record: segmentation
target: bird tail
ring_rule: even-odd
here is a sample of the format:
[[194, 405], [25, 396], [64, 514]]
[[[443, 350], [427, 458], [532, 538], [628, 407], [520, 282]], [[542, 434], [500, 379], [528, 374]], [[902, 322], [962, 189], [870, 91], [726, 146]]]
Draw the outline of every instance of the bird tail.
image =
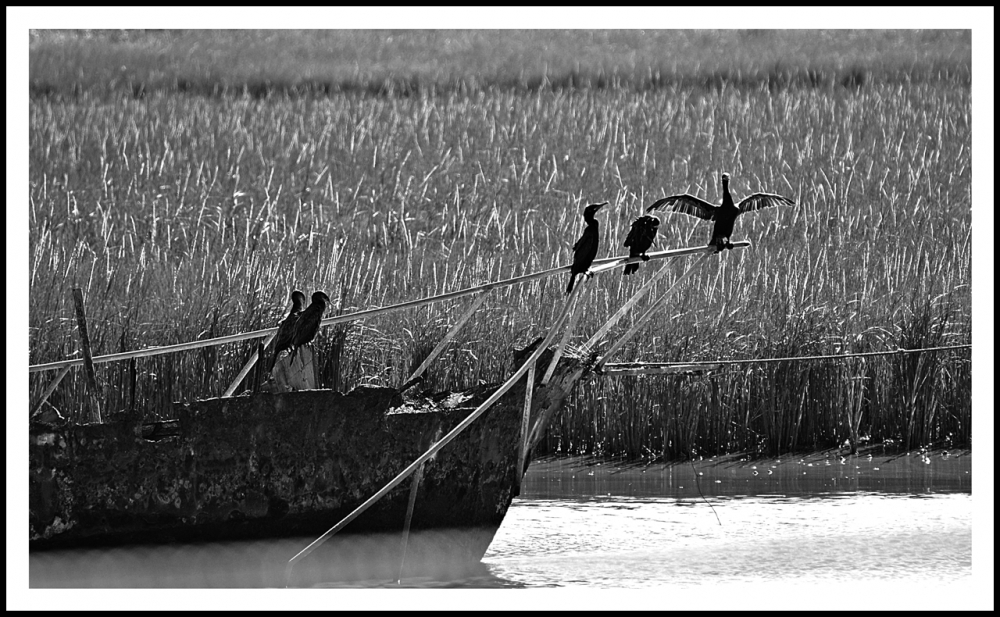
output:
[[576, 277], [576, 273], [572, 273], [566, 291], [567, 294], [571, 293], [573, 288], [575, 279]]
[[638, 271], [639, 264], [626, 264], [623, 271], [623, 276], [630, 275]]

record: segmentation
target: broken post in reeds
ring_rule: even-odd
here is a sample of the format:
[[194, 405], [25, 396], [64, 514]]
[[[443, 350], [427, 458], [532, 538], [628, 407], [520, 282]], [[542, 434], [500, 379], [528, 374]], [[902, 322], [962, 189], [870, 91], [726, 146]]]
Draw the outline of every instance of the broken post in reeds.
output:
[[482, 305], [489, 295], [489, 291], [486, 291], [476, 298], [462, 316], [417, 368], [403, 384], [407, 384], [421, 376], [431, 364], [444, 350], [448, 345], [457, 335], [460, 330], [472, 316]]
[[86, 410], [90, 422], [101, 422], [101, 416], [98, 385], [91, 350], [84, 307], [84, 302], [82, 290], [78, 288], [72, 288], [72, 293], [81, 341], [81, 346], [88, 390]]
[[656, 313], [660, 306], [675, 288], [692, 272], [699, 266], [711, 255], [706, 253], [702, 258], [682, 273], [666, 291], [650, 305], [646, 312], [639, 318], [627, 332], [620, 337], [602, 357], [597, 363], [595, 370], [599, 372], [610, 357], [625, 345], [646, 322]]
[[576, 287], [571, 294], [559, 316], [549, 330], [544, 340], [506, 382], [499, 387], [492, 395], [450, 431], [372, 496], [335, 525], [290, 559], [286, 568], [286, 583], [290, 581], [292, 569], [297, 562], [309, 554], [365, 511], [414, 472], [417, 468], [460, 434], [504, 395], [534, 364], [551, 342], [564, 323], [573, 300], [580, 287]]
[[131, 414], [135, 412], [136, 404], [136, 396], [137, 374], [136, 362], [134, 358], [129, 361], [128, 369], [129, 391], [129, 402], [128, 413]]

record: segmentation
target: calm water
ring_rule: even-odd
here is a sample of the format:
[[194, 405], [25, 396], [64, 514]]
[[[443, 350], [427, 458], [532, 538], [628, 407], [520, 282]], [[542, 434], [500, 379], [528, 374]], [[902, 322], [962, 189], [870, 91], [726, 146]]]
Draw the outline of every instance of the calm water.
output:
[[[834, 453], [752, 462], [733, 457], [673, 465], [632, 466], [580, 459], [535, 461], [526, 475], [521, 496], [515, 500], [483, 560], [473, 571], [442, 568], [440, 576], [402, 579], [402, 588], [641, 589], [710, 592], [724, 585], [843, 583], [854, 589], [863, 584], [910, 583], [918, 587], [972, 580], [972, 523], [971, 452], [935, 453], [841, 458]], [[32, 554], [29, 560], [30, 587], [278, 587], [281, 570], [262, 572], [258, 559], [246, 559], [247, 567], [221, 569], [215, 564], [240, 562], [239, 555], [267, 557], [279, 565], [305, 545], [302, 541], [231, 543], [189, 548], [129, 549]], [[372, 579], [346, 584], [332, 581], [316, 587], [392, 588], [397, 582]], [[398, 534], [384, 538], [387, 555], [399, 548]], [[377, 543], [363, 549], [364, 555], [380, 553]]]
[[616, 588], [695, 588], [715, 585], [779, 581], [812, 582], [898, 581], [946, 583], [970, 578], [972, 571], [971, 456], [915, 455], [900, 458], [817, 456], [752, 463], [733, 458], [673, 466], [625, 467], [577, 460], [539, 463], [530, 469], [522, 496], [515, 501], [483, 561], [497, 577], [528, 586]]

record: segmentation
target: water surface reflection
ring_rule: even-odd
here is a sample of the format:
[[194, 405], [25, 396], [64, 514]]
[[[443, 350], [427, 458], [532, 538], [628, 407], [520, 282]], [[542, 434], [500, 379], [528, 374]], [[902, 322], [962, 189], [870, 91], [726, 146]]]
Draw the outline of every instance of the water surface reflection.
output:
[[945, 583], [971, 577], [972, 533], [971, 455], [917, 454], [901, 457], [840, 457], [831, 453], [754, 463], [737, 457], [699, 461], [693, 465], [626, 466], [579, 458], [541, 461], [530, 469], [521, 496], [514, 503], [484, 559], [497, 576], [531, 586], [582, 586], [603, 588], [694, 587], [717, 583], [894, 581]]

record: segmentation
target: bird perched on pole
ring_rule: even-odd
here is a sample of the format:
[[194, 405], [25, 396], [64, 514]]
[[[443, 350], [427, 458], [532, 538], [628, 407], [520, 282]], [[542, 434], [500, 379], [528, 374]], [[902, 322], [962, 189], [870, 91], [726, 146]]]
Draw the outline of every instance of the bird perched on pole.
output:
[[289, 313], [280, 325], [274, 339], [274, 353], [268, 371], [270, 372], [274, 367], [280, 352], [290, 348], [292, 344], [292, 337], [295, 326], [301, 313], [306, 299], [304, 293], [298, 290], [293, 290], [291, 294], [292, 307]]
[[567, 295], [572, 291], [577, 274], [586, 274], [597, 255], [599, 243], [599, 222], [594, 218], [597, 211], [609, 203], [607, 201], [602, 203], [588, 205], [584, 210], [584, 219], [586, 226], [582, 235], [573, 246], [574, 254], [574, 259], [571, 269], [571, 277], [566, 291]]
[[729, 173], [723, 173], [721, 177], [723, 193], [722, 203], [719, 207], [699, 198], [688, 194], [670, 196], [656, 201], [646, 209], [647, 214], [661, 207], [671, 208], [673, 212], [677, 212], [697, 217], [706, 220], [715, 221], [709, 245], [716, 247], [715, 254], [725, 249], [732, 249], [733, 245], [729, 242], [736, 219], [739, 215], [752, 211], [773, 206], [794, 206], [795, 202], [780, 195], [765, 193], [755, 193], [735, 204], [729, 190]]
[[298, 348], [312, 341], [319, 329], [323, 314], [330, 299], [323, 291], [316, 290], [311, 297], [311, 304], [299, 316], [292, 334], [291, 346], [293, 347], [292, 356], [296, 354]]
[[[623, 246], [629, 247], [629, 257], [639, 256], [646, 262], [649, 258], [646, 254], [654, 241], [660, 222], [655, 216], [645, 215], [636, 219], [632, 224]], [[631, 275], [638, 270], [640, 264], [632, 263], [624, 265], [623, 276]]]

